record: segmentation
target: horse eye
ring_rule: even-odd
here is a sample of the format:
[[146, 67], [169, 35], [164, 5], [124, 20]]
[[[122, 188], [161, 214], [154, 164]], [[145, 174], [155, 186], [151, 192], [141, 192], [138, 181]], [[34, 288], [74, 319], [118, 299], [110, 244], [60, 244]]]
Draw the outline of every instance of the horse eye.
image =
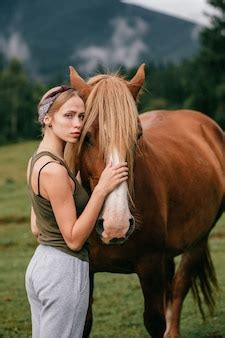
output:
[[92, 136], [90, 132], [87, 132], [86, 136], [85, 137], [85, 142], [89, 144], [90, 145], [92, 145]]

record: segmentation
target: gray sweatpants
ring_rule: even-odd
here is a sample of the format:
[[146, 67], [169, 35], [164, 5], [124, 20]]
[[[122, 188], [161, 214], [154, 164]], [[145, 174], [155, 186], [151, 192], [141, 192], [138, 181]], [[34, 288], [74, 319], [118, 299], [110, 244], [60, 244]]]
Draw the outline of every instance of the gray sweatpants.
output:
[[39, 245], [36, 250], [29, 264], [26, 272], [25, 281], [27, 293], [31, 309], [32, 325], [32, 338], [78, 338], [82, 337], [89, 299], [89, 263], [72, 256], [50, 246], [43, 245]]

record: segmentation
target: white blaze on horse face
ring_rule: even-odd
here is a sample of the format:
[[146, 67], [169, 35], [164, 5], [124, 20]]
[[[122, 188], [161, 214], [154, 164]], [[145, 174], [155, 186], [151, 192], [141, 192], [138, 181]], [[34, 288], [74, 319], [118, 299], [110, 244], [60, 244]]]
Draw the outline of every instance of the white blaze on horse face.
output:
[[[128, 191], [128, 187], [126, 182], [124, 182], [121, 184], [109, 194], [105, 202], [102, 213], [103, 223], [104, 231], [103, 229], [102, 238], [103, 242], [108, 243], [111, 239], [116, 238], [123, 238], [125, 237], [130, 225], [130, 220], [132, 216], [129, 209], [127, 195]], [[109, 157], [109, 161], [112, 161], [113, 166], [114, 165], [119, 163], [123, 161], [121, 160], [117, 150], [114, 150], [112, 154]]]

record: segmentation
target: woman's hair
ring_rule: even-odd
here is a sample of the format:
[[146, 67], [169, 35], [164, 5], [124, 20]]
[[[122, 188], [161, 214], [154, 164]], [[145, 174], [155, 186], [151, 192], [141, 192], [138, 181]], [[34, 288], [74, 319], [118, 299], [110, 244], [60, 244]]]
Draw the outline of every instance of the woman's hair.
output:
[[[80, 97], [78, 92], [75, 90], [71, 88], [67, 87], [62, 87], [58, 86], [51, 89], [43, 95], [38, 105], [39, 122], [41, 123], [42, 127], [42, 135], [44, 135], [45, 127], [44, 121], [44, 117], [47, 113], [50, 116], [52, 116], [60, 109], [62, 105], [68, 101], [71, 97], [76, 96]], [[74, 144], [74, 145], [67, 144], [64, 153], [65, 151], [65, 155], [66, 163], [68, 159], [69, 161], [70, 169], [76, 174], [78, 170], [78, 158], [77, 160], [78, 152], [78, 144]], [[47, 103], [45, 103], [49, 98], [50, 100], [50, 107], [48, 102], [47, 104], [47, 111], [41, 112], [40, 114], [40, 110]], [[67, 150], [72, 148], [72, 146], [73, 152]]]
[[67, 87], [56, 87], [51, 89], [46, 93], [44, 94], [40, 101], [38, 105], [38, 115], [39, 115], [38, 119], [44, 129], [45, 126], [44, 121], [44, 117], [48, 114], [49, 116], [53, 116], [61, 107], [64, 103], [68, 101], [71, 97], [75, 96], [79, 96], [78, 92], [71, 88]]

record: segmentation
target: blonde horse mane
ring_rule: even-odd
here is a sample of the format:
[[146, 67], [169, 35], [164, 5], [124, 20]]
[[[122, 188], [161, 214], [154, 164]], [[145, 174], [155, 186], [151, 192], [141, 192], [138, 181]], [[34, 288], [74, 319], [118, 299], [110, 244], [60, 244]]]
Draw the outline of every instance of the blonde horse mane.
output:
[[133, 195], [133, 174], [134, 152], [137, 143], [138, 127], [138, 114], [135, 102], [132, 95], [129, 90], [124, 79], [116, 74], [110, 75], [103, 74], [92, 77], [88, 82], [92, 89], [86, 103], [86, 110], [84, 124], [80, 144], [80, 149], [87, 133], [94, 122], [98, 121], [99, 127], [99, 146], [106, 163], [109, 158], [109, 154], [112, 154], [115, 148], [121, 156], [120, 161], [127, 159], [129, 170], [129, 176], [128, 185], [131, 196]]

